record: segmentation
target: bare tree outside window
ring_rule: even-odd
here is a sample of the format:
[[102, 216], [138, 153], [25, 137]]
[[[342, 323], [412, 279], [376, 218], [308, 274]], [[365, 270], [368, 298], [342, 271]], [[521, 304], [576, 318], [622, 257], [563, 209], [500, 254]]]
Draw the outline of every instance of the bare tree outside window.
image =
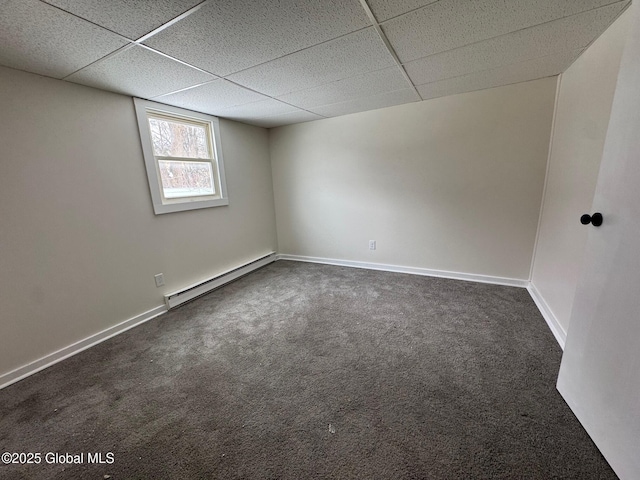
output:
[[215, 194], [215, 189], [212, 181], [213, 175], [211, 163], [205, 162], [186, 162], [178, 161], [160, 160], [159, 164], [163, 189], [166, 198], [176, 198], [190, 196], [211, 195]]
[[207, 132], [205, 127], [196, 125], [184, 124], [151, 117], [149, 122], [153, 146], [155, 155], [166, 157], [193, 158], [210, 158], [210, 154], [207, 146]]
[[229, 205], [220, 140], [220, 125], [217, 117], [139, 98], [133, 98], [134, 102], [144, 160], [155, 215]]
[[149, 123], [154, 154], [159, 157], [165, 157], [158, 161], [158, 165], [165, 198], [176, 198], [209, 195], [216, 194], [211, 162], [186, 161], [182, 159], [211, 159], [207, 138], [208, 132], [206, 126], [178, 122], [150, 116]]

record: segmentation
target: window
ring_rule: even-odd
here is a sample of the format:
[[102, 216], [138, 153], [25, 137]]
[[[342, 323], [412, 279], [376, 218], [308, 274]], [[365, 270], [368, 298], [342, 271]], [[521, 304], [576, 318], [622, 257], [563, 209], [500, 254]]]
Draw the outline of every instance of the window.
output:
[[136, 98], [134, 100], [151, 195], [155, 213], [160, 214], [186, 210], [228, 205], [222, 157], [219, 136], [219, 122], [215, 117]]

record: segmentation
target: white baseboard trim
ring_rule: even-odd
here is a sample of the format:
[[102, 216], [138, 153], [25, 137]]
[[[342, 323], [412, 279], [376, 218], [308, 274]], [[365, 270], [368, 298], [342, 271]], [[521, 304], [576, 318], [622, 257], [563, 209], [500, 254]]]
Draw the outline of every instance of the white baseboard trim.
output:
[[486, 283], [527, 288], [529, 283], [528, 280], [464, 273], [403, 266], [355, 261], [344, 260], [284, 254], [278, 254], [277, 259], [334, 265], [393, 272], [435, 277]]
[[[110, 338], [167, 312], [169, 308], [175, 306], [187, 300], [174, 298], [174, 301], [166, 301], [166, 304], [154, 308], [61, 349], [21, 367], [0, 375], [0, 389], [4, 388], [59, 362], [98, 344]], [[184, 297], [190, 299], [205, 293], [212, 289], [211, 280], [219, 280], [213, 287], [220, 286], [276, 260], [276, 254], [273, 252], [253, 261], [219, 275], [209, 281], [205, 287], [199, 284], [187, 288], [188, 292]], [[164, 297], [178, 297], [180, 292], [175, 293]]]
[[529, 283], [527, 289], [554, 336], [562, 349], [564, 351], [567, 334], [559, 322], [542, 296], [533, 283]]
[[196, 284], [191, 285], [180, 290], [164, 295], [166, 305], [168, 309], [174, 308], [212, 291], [273, 262], [276, 261], [277, 257], [275, 251], [268, 254], [250, 261], [239, 267], [221, 273], [211, 278]]
[[277, 254], [277, 260], [286, 260], [315, 263], [334, 265], [411, 274], [485, 283], [526, 288], [561, 348], [564, 350], [566, 339], [566, 333], [534, 285], [527, 280], [481, 275], [402, 266], [325, 258], [283, 254]]
[[32, 362], [7, 373], [0, 375], [0, 389], [4, 388], [63, 360], [81, 352], [125, 331], [137, 326], [167, 312], [166, 305], [161, 305], [127, 320], [81, 340]]
[[[275, 259], [325, 264], [427, 276], [526, 288], [537, 306], [559, 344], [564, 349], [566, 338], [566, 333], [557, 320], [535, 286], [526, 280], [437, 270], [393, 265], [305, 256], [282, 254], [277, 254]], [[161, 305], [72, 344], [21, 367], [0, 375], [0, 390], [61, 361], [85, 350], [123, 332], [148, 321], [168, 311], [166, 305]]]

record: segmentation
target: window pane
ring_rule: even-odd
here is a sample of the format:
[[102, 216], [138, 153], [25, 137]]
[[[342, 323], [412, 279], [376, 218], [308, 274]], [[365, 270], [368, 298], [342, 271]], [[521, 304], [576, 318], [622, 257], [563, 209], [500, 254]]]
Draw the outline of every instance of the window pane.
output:
[[207, 132], [205, 126], [201, 126], [150, 117], [149, 122], [153, 147], [155, 155], [162, 156], [189, 158], [210, 158], [209, 149], [207, 145]]
[[165, 198], [176, 198], [209, 195], [215, 195], [215, 187], [211, 162], [189, 162], [179, 161], [161, 160], [158, 161], [162, 184]]

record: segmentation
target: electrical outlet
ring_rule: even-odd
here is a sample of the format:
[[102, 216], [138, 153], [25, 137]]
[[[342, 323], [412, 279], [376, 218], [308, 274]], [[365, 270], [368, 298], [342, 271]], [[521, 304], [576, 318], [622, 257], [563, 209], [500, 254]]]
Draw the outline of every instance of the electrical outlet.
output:
[[369, 243], [369, 250], [376, 250], [376, 241], [374, 240], [370, 240]]
[[159, 287], [165, 285], [164, 280], [163, 274], [161, 273], [154, 276], [156, 287]]

